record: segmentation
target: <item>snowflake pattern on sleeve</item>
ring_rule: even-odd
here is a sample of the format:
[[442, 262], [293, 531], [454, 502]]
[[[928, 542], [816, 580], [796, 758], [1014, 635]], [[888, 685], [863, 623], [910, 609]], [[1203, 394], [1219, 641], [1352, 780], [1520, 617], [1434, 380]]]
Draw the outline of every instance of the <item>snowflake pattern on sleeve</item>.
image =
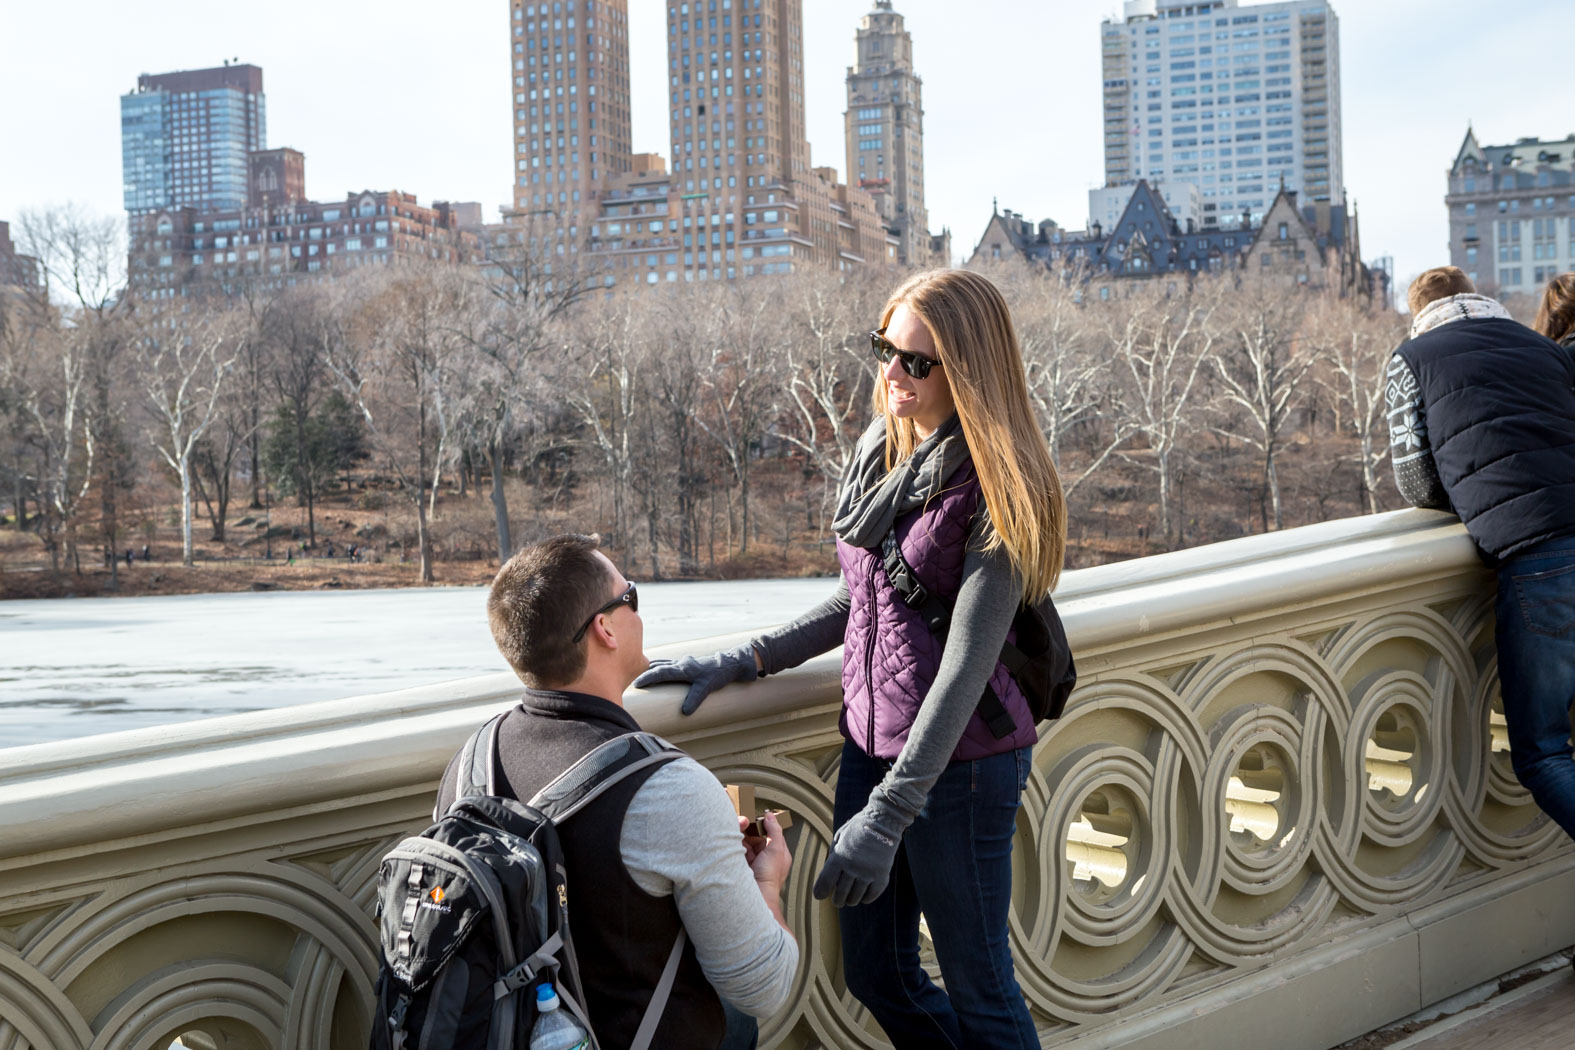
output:
[[1404, 498], [1414, 506], [1450, 510], [1452, 506], [1441, 481], [1428, 439], [1424, 406], [1421, 399], [1419, 383], [1413, 371], [1401, 356], [1395, 354], [1391, 359], [1387, 374], [1385, 392], [1391, 456], [1397, 487]]

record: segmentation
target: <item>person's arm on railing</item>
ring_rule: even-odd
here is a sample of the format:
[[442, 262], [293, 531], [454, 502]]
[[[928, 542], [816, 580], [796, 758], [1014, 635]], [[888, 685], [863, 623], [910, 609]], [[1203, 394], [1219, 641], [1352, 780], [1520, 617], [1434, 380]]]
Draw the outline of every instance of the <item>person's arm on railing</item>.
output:
[[1425, 410], [1416, 376], [1404, 359], [1396, 353], [1390, 360], [1385, 391], [1387, 415], [1390, 433], [1390, 453], [1397, 486], [1402, 496], [1414, 506], [1445, 510], [1453, 509], [1440, 478], [1428, 438]]
[[710, 693], [730, 683], [749, 680], [788, 669], [841, 644], [845, 632], [850, 601], [847, 587], [844, 581], [835, 593], [803, 616], [773, 631], [755, 638], [747, 645], [702, 656], [689, 656], [674, 660], [658, 659], [632, 683], [638, 689], [669, 682], [688, 682], [691, 686], [681, 706], [681, 714], [691, 715]]

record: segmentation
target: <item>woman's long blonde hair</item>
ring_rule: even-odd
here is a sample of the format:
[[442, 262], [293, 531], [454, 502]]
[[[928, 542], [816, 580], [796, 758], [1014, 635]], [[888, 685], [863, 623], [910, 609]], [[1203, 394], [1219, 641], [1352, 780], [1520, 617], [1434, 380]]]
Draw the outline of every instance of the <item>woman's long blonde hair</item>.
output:
[[[989, 547], [1004, 545], [1024, 585], [1025, 600], [1034, 601], [1054, 588], [1063, 567], [1066, 533], [1065, 501], [1060, 480], [1032, 410], [1018, 340], [1004, 299], [989, 279], [971, 271], [940, 268], [911, 277], [895, 291], [882, 309], [881, 324], [886, 326], [898, 305], [905, 305], [929, 330], [949, 386], [995, 532]], [[887, 469], [911, 455], [919, 440], [912, 420], [893, 417], [888, 411], [886, 383], [876, 381], [874, 401], [886, 424]]]

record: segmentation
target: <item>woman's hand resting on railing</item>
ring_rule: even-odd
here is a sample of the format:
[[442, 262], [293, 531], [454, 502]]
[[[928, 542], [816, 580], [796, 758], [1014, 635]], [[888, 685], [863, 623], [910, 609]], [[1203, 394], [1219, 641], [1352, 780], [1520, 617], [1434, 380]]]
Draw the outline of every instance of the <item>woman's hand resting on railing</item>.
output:
[[650, 667], [636, 678], [633, 685], [638, 688], [646, 688], [656, 684], [687, 681], [691, 685], [681, 706], [681, 713], [686, 716], [695, 712], [709, 693], [729, 683], [754, 679], [760, 676], [760, 668], [753, 646], [746, 644], [735, 649], [724, 650], [705, 656], [690, 656], [672, 660], [660, 659], [652, 661]]

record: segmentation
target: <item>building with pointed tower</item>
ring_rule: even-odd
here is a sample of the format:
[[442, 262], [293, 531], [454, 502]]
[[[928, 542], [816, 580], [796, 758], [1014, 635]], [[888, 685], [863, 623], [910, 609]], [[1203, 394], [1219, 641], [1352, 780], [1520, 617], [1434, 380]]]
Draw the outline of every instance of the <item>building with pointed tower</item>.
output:
[[1547, 281], [1560, 272], [1575, 269], [1575, 133], [1559, 141], [1522, 137], [1510, 146], [1481, 146], [1470, 127], [1450, 168], [1445, 201], [1449, 220], [1449, 262], [1465, 271], [1482, 292], [1498, 297], [1539, 294]]
[[997, 206], [967, 265], [975, 268], [1017, 261], [1061, 271], [1097, 290], [1101, 298], [1109, 298], [1123, 279], [1189, 280], [1200, 273], [1254, 273], [1317, 289], [1334, 289], [1341, 295], [1384, 293], [1360, 258], [1354, 215], [1347, 216], [1346, 206], [1320, 201], [1298, 206], [1296, 193], [1281, 187], [1266, 209], [1263, 224], [1252, 224], [1247, 215], [1236, 228], [1187, 228], [1178, 221], [1159, 192], [1145, 180], [1139, 180], [1117, 222], [1107, 229], [1096, 219], [1084, 231], [1065, 230], [1049, 218], [1036, 223]]
[[906, 30], [903, 16], [893, 10], [892, 0], [876, 0], [874, 10], [863, 16], [856, 33], [856, 62], [846, 70], [847, 108], [844, 115], [848, 182], [871, 194], [885, 227], [896, 236], [898, 260], [906, 266], [944, 265], [950, 254], [949, 232], [933, 238], [929, 232], [924, 189], [922, 80], [915, 72], [911, 34]]

